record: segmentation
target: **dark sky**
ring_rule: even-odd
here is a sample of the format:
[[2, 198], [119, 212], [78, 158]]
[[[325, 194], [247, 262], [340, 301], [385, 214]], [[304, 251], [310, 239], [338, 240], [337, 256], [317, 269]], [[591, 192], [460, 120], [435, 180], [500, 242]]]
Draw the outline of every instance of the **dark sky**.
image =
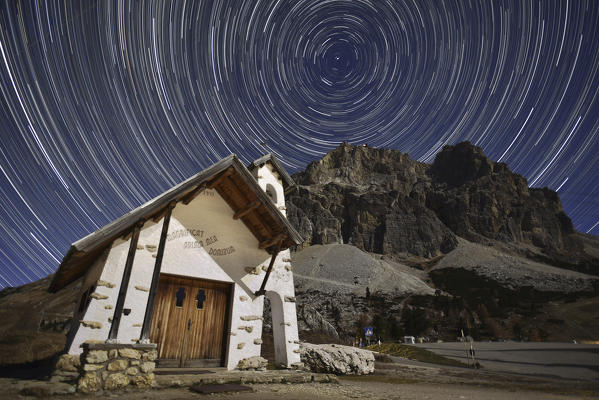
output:
[[291, 173], [344, 142], [397, 149], [429, 163], [443, 145], [468, 140], [482, 147], [492, 159], [503, 161], [537, 187], [547, 186], [557, 191], [577, 230], [599, 235], [599, 1], [385, 0], [186, 1], [0, 0], [0, 287], [20, 285], [53, 272], [72, 243], [232, 152], [248, 163], [268, 151], [274, 152]]

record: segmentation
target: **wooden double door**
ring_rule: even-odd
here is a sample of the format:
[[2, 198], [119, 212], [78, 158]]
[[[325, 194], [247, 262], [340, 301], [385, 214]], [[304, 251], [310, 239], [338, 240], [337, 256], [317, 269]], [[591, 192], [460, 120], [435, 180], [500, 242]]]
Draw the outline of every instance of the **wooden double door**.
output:
[[161, 274], [154, 308], [150, 336], [150, 342], [158, 344], [158, 365], [165, 367], [197, 367], [220, 366], [224, 365], [228, 335], [226, 335], [229, 316], [231, 284], [199, 279], [187, 278]]

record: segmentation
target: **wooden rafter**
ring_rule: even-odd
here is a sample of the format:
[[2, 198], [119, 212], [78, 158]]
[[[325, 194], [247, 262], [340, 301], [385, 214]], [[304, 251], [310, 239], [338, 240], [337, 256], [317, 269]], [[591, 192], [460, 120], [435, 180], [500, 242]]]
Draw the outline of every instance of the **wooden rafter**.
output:
[[168, 206], [163, 209], [155, 216], [154, 216], [153, 220], [156, 224], [161, 219], [171, 210], [175, 207], [176, 203], [176, 201], [171, 201]]
[[219, 176], [216, 179], [209, 183], [207, 187], [210, 189], [212, 189], [219, 185], [233, 173], [233, 168], [229, 168], [225, 171]]
[[262, 249], [268, 248], [276, 244], [281, 242], [284, 238], [286, 234], [281, 233], [276, 236], [277, 237], [267, 239], [259, 243], [259, 248]]
[[202, 184], [196, 187], [196, 188], [186, 195], [182, 197], [181, 202], [182, 200], [183, 204], [187, 205], [192, 201], [206, 189], [206, 184]]
[[233, 184], [226, 187], [232, 198], [237, 198], [243, 201], [244, 204], [248, 202], [249, 200], [246, 194], [239, 188], [239, 184], [238, 180], [233, 177], [231, 177], [231, 181]]
[[241, 209], [236, 212], [232, 218], [236, 220], [246, 215], [256, 208], [260, 206], [261, 202], [257, 200], [253, 202], [248, 204], [248, 205]]

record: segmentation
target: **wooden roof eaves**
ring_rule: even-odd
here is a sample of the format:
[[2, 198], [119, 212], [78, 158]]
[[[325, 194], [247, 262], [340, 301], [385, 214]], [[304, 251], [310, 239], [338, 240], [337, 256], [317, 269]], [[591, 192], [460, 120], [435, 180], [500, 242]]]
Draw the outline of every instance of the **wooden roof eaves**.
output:
[[80, 256], [107, 245], [120, 236], [138, 221], [149, 219], [171, 202], [179, 200], [185, 195], [194, 190], [200, 185], [228, 168], [233, 166], [243, 179], [254, 191], [258, 198], [284, 228], [293, 243], [298, 244], [304, 240], [275, 206], [258, 184], [247, 168], [232, 154], [184, 181], [151, 200], [108, 224], [96, 231], [73, 243], [58, 268], [49, 288], [52, 292], [58, 290], [57, 285], [63, 274], [68, 274], [68, 271], [62, 271], [69, 263], [74, 256]]
[[230, 155], [197, 174], [191, 177], [135, 209], [127, 213], [103, 227], [72, 244], [73, 247], [78, 251], [86, 252], [91, 248], [95, 247], [94, 244], [106, 238], [117, 237], [136, 222], [144, 217], [157, 211], [172, 201], [176, 201], [176, 199], [190, 189], [200, 184], [229, 167], [236, 158], [235, 155]]

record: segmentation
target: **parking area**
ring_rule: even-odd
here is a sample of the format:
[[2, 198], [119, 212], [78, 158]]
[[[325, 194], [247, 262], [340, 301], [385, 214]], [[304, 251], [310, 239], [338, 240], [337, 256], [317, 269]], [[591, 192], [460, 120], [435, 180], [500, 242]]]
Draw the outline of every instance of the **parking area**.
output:
[[[556, 377], [576, 380], [599, 381], [599, 345], [591, 345], [568, 343], [507, 342], [474, 342], [475, 358], [485, 370], [549, 377]], [[468, 357], [464, 344], [460, 342], [448, 342], [444, 343], [426, 343], [413, 345], [467, 363]]]

